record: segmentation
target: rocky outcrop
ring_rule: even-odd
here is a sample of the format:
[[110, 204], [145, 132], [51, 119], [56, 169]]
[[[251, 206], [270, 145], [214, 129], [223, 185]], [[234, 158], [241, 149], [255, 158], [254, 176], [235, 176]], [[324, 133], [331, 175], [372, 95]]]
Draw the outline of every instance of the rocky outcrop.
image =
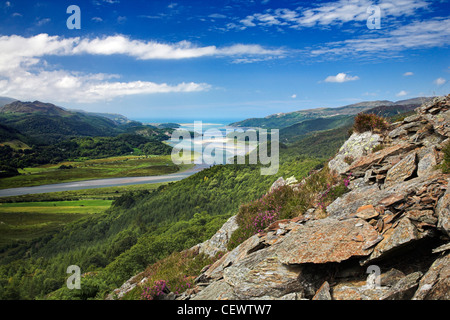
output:
[[[442, 149], [450, 135], [449, 125], [450, 95], [433, 101], [417, 109], [416, 114], [394, 124], [383, 134], [353, 134], [340, 150], [336, 157], [329, 162], [329, 168], [343, 175], [351, 177], [350, 191], [337, 199], [326, 208], [327, 216], [319, 220], [312, 214], [275, 222], [265, 230], [251, 237], [212, 265], [198, 278], [201, 285], [196, 294], [182, 298], [201, 299], [292, 299], [337, 300], [357, 299], [369, 300], [428, 299], [448, 299], [450, 279], [449, 259], [450, 193], [448, 186], [450, 176], [443, 174], [437, 166], [443, 160]], [[284, 179], [278, 179], [271, 189], [287, 184]], [[372, 152], [372, 148], [380, 143], [383, 147], [378, 152]], [[374, 269], [380, 271], [378, 276], [367, 271]]]
[[348, 170], [352, 162], [355, 159], [359, 158], [364, 155], [370, 153], [372, 149], [376, 146], [380, 144], [381, 138], [379, 134], [375, 134], [371, 132], [365, 132], [363, 133], [353, 133], [340, 149], [337, 155], [333, 159], [329, 161], [329, 165], [330, 169], [334, 170], [340, 174]]
[[217, 253], [227, 251], [227, 246], [230, 238], [232, 234], [238, 227], [236, 220], [236, 216], [231, 216], [228, 220], [211, 238], [200, 244], [190, 249], [193, 250], [198, 250], [199, 253], [205, 254], [213, 258]]

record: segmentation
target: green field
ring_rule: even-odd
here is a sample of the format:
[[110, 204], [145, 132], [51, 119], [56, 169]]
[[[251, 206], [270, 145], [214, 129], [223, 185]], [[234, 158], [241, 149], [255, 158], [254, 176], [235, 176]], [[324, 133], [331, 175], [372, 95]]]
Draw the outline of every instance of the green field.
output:
[[[173, 164], [170, 156], [123, 156], [101, 159], [64, 162], [52, 165], [46, 165], [30, 168], [26, 168], [19, 170], [22, 175], [0, 179], [0, 189], [35, 186], [49, 184], [96, 179], [126, 177], [163, 175], [177, 172], [188, 168], [193, 165], [186, 165], [178, 166]], [[62, 165], [73, 168], [67, 169], [59, 169]]]
[[45, 235], [56, 230], [73, 221], [77, 220], [86, 215], [99, 213], [109, 208], [112, 202], [111, 200], [78, 200], [76, 201], [33, 202], [0, 203], [0, 247], [19, 241], [28, 241]]
[[85, 216], [99, 213], [104, 211], [110, 207], [114, 199], [118, 198], [124, 193], [140, 191], [146, 190], [150, 191], [158, 188], [165, 183], [158, 183], [154, 184], [148, 184], [100, 188], [37, 194], [0, 198], [0, 250], [6, 246], [21, 242], [27, 242], [37, 238], [45, 236], [59, 230], [67, 224], [77, 220]]

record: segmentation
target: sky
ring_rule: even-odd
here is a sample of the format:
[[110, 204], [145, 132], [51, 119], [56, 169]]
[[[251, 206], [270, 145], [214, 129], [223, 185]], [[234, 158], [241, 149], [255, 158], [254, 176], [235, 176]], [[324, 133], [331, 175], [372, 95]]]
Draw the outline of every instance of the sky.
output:
[[[0, 95], [26, 101], [40, 100], [68, 108], [97, 112], [120, 113], [132, 119], [167, 120], [235, 120], [319, 107], [336, 107], [364, 101], [381, 100], [396, 101], [421, 96], [450, 94], [450, 4], [448, 0], [337, 0], [333, 1], [233, 0], [174, 1], [156, 0], [82, 0], [59, 1], [0, 0]], [[70, 9], [75, 4], [80, 11]]]

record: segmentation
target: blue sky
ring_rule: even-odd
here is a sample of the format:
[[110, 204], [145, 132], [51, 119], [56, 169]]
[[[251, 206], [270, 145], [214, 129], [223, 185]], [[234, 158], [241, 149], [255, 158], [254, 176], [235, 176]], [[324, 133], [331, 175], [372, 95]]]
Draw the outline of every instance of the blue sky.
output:
[[[133, 119], [176, 120], [186, 119], [195, 120], [223, 119], [234, 120], [317, 107], [335, 107], [368, 100], [400, 100], [420, 96], [441, 95], [450, 93], [450, 17], [449, 2], [445, 0], [391, 0], [283, 1], [265, 0], [243, 1], [145, 1], [141, 0], [29, 1], [0, 1], [0, 95], [25, 100], [39, 100], [70, 108], [80, 108], [88, 111], [121, 113]], [[71, 14], [66, 13], [67, 7], [74, 4], [80, 7], [81, 29], [68, 29], [66, 23]], [[377, 12], [367, 9], [371, 6], [379, 10], [380, 29], [368, 29], [367, 22]]]

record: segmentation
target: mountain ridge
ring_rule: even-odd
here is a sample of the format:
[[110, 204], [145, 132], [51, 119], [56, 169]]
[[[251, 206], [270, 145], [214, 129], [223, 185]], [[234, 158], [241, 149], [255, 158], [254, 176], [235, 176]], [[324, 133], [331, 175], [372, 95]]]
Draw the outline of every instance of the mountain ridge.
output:
[[414, 105], [418, 107], [423, 103], [431, 100], [431, 97], [418, 97], [416, 98], [396, 101], [396, 102], [385, 100], [365, 101], [357, 103], [334, 108], [317, 108], [294, 111], [286, 113], [280, 113], [272, 114], [262, 118], [251, 118], [229, 124], [230, 126], [243, 127], [253, 127], [268, 128], [281, 129], [306, 120], [311, 120], [322, 117], [327, 117], [343, 115], [356, 115], [357, 113], [364, 112], [373, 108], [385, 106], [384, 107], [406, 105]]

